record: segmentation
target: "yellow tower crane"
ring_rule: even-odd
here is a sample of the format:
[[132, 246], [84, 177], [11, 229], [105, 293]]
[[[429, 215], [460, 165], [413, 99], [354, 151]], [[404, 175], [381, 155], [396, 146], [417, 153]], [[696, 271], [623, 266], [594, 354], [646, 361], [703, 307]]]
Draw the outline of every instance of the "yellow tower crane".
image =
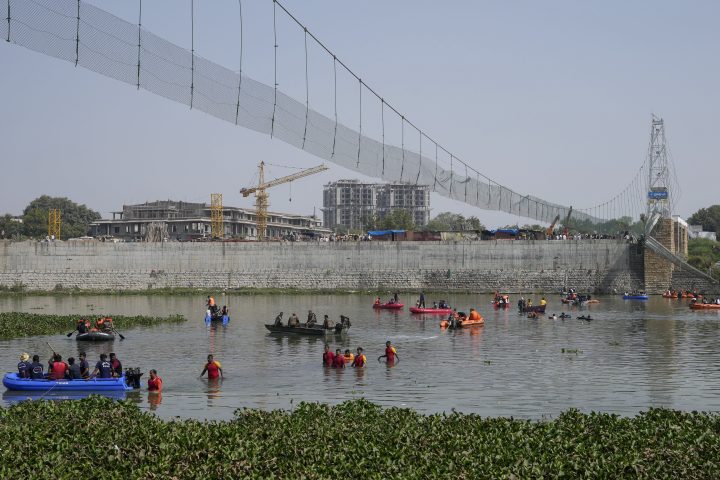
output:
[[264, 160], [259, 163], [259, 182], [257, 186], [240, 189], [240, 193], [245, 197], [253, 193], [256, 195], [257, 227], [257, 236], [258, 240], [266, 240], [268, 209], [269, 204], [266, 189], [282, 184], [290, 182], [300, 178], [324, 171], [329, 168], [324, 165], [320, 165], [286, 176], [272, 180], [266, 183], [264, 177]]

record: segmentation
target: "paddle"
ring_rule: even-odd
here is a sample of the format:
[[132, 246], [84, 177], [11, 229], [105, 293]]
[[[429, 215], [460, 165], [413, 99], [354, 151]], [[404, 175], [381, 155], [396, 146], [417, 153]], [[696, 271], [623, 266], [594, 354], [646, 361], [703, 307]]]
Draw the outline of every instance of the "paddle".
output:
[[66, 335], [68, 338], [72, 336], [75, 332], [76, 333], [77, 330], [74, 330], [72, 331]]
[[55, 354], [57, 353], [54, 349], [47, 340], [46, 343], [52, 351], [54, 355]]
[[122, 340], [123, 340], [126, 338], [121, 334], [114, 328], [113, 327], [112, 331], [117, 334], [120, 338]]

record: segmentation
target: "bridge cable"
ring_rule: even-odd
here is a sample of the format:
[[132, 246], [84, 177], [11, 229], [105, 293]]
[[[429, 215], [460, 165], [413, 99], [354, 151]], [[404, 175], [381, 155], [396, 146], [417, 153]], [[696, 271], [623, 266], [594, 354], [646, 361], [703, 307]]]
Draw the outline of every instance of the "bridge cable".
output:
[[277, 89], [278, 85], [277, 78], [277, 51], [278, 47], [277, 36], [276, 13], [276, 0], [273, 0], [273, 24], [274, 46], [274, 93], [273, 110], [271, 120], [271, 130], [270, 135], [272, 139], [274, 133], [274, 129], [275, 117], [277, 102]]
[[404, 135], [404, 127], [405, 121], [403, 116], [401, 116], [401, 146], [402, 158], [401, 167], [400, 178], [400, 182], [402, 182], [403, 178], [404, 169], [405, 161]]
[[194, 93], [194, 0], [191, 0], [191, 74], [190, 97], [190, 109], [194, 108], [193, 107]]
[[242, 82], [243, 50], [243, 23], [242, 4], [242, 0], [238, 0], [239, 6], [240, 35], [240, 44], [239, 67], [239, 72], [238, 91], [236, 107], [236, 114], [235, 123], [237, 126], [239, 119], [240, 102]]
[[382, 176], [384, 176], [385, 170], [385, 133], [384, 110], [384, 99], [381, 98], [381, 113], [382, 135]]
[[142, 8], [142, 0], [139, 0], [139, 4], [138, 27], [138, 43], [137, 48], [138, 46], [137, 63], [137, 89], [140, 90], [140, 82], [141, 60], [141, 42]]
[[10, 0], [7, 0], [7, 18], [6, 18], [8, 26], [8, 30], [7, 35], [6, 42], [10, 42], [10, 34], [11, 30], [10, 26], [11, 16], [11, 11]]
[[80, 0], [77, 0], [77, 11], [76, 32], [76, 53], [75, 66], [77, 67], [79, 60], [79, 36], [80, 14]]
[[335, 56], [333, 56], [333, 61], [334, 83], [334, 124], [333, 143], [332, 148], [331, 159], [334, 158], [335, 153], [337, 132], [338, 122], [337, 97], [337, 60]]
[[362, 86], [363, 88], [362, 80], [359, 79], [359, 124], [358, 147], [356, 168], [359, 168], [360, 160], [361, 149], [362, 131]]
[[304, 42], [305, 64], [305, 70], [306, 92], [306, 109], [304, 130], [303, 134], [302, 149], [304, 150], [307, 137], [307, 131], [309, 112], [309, 79], [308, 54], [307, 35], [307, 31], [305, 28], [304, 33]]

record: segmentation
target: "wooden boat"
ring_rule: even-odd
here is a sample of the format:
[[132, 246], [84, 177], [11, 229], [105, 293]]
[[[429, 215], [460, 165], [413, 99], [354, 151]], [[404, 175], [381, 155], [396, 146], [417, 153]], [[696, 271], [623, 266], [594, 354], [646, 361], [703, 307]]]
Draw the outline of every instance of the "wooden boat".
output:
[[80, 333], [76, 335], [76, 341], [112, 341], [115, 339], [115, 335], [110, 332], [90, 331], [92, 332]]
[[448, 314], [452, 313], [452, 309], [448, 308], [447, 309], [441, 308], [430, 308], [410, 307], [409, 309], [411, 313], [422, 314]]
[[624, 294], [623, 297], [624, 300], [648, 300], [648, 297], [649, 298], [647, 294]]
[[699, 303], [694, 302], [689, 304], [689, 307], [694, 310], [720, 310], [720, 305], [716, 304], [712, 304], [708, 303], [709, 304]]
[[545, 313], [546, 307], [546, 305], [536, 305], [534, 306], [529, 306], [531, 307], [526, 306], [522, 307], [521, 312], [522, 313], [528, 313], [532, 312], [539, 313]]
[[384, 303], [386, 304], [373, 304], [373, 308], [376, 309], [391, 309], [393, 310], [398, 309], [402, 309], [405, 305], [401, 303], [394, 303], [392, 304], [388, 303]]
[[34, 380], [26, 378], [20, 378], [17, 373], [7, 373], [3, 378], [3, 384], [8, 390], [23, 391], [48, 391], [52, 389], [54, 391], [81, 391], [85, 392], [100, 391], [126, 391], [134, 389], [127, 385], [125, 379], [124, 375], [118, 378], [110, 378], [106, 379], [96, 378], [85, 380]]
[[341, 324], [336, 324], [336, 327], [331, 329], [326, 329], [320, 324], [315, 324], [308, 328], [305, 324], [295, 327], [291, 327], [284, 325], [277, 326], [273, 324], [265, 324], [265, 328], [272, 333], [282, 334], [305, 335], [310, 335], [321, 336], [333, 334], [342, 334], [346, 333], [349, 327], [343, 326], [341, 328]]

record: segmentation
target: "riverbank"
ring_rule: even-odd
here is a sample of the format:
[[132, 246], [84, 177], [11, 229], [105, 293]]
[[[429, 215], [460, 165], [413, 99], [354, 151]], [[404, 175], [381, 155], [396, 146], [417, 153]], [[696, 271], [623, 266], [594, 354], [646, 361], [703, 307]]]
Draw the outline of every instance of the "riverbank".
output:
[[103, 317], [113, 317], [114, 328], [122, 333], [126, 329], [141, 326], [154, 325], [160, 323], [177, 323], [187, 321], [182, 315], [174, 315], [165, 317], [145, 316], [116, 316], [98, 313], [70, 315], [35, 314], [22, 312], [1, 312], [0, 317], [0, 340], [41, 335], [50, 335], [75, 331], [76, 323], [79, 318], [86, 318], [92, 320]]
[[383, 409], [362, 399], [333, 406], [300, 403], [293, 411], [238, 410], [234, 420], [225, 422], [165, 421], [139, 410], [135, 404], [94, 397], [79, 401], [51, 402], [28, 402], [0, 411], [0, 438], [5, 438], [0, 454], [0, 478], [82, 478], [90, 472], [97, 478], [400, 478], [717, 478], [720, 474], [720, 419], [719, 415], [654, 409], [629, 418], [570, 410], [549, 421], [529, 421], [456, 414], [427, 416], [408, 409]]

